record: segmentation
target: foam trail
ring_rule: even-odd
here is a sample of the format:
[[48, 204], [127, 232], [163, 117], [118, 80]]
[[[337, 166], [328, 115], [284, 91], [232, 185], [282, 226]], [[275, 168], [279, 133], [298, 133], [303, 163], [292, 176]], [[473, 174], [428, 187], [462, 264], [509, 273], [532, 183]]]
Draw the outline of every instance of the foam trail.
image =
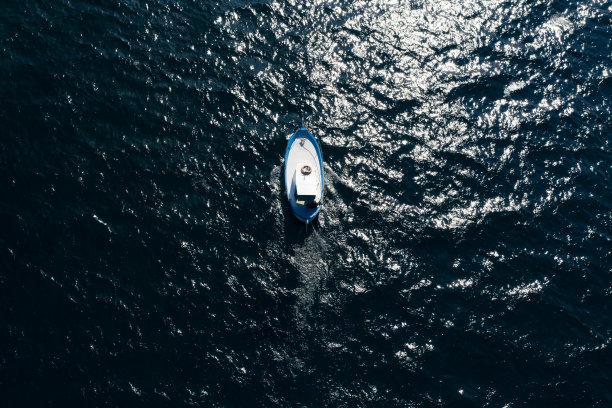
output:
[[329, 274], [329, 267], [326, 258], [327, 244], [321, 235], [313, 228], [312, 232], [305, 239], [303, 243], [295, 246], [294, 253], [291, 262], [300, 274], [299, 279], [301, 284], [295, 291], [298, 300], [295, 306], [296, 320], [300, 325], [310, 313], [311, 308], [316, 301], [318, 295], [318, 291], [324, 281]]

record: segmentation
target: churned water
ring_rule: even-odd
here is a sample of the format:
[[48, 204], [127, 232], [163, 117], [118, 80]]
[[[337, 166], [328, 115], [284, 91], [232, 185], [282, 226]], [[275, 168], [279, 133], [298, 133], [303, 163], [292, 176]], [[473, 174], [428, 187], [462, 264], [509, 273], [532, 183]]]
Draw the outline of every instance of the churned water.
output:
[[[167, 1], [5, 0], [0, 7], [0, 400], [2, 406], [397, 407], [612, 407], [612, 193], [611, 189], [612, 5], [609, 1], [386, 0], [360, 1]], [[294, 219], [283, 192], [282, 171], [285, 143], [302, 119], [322, 144], [328, 192], [319, 219], [308, 231]]]

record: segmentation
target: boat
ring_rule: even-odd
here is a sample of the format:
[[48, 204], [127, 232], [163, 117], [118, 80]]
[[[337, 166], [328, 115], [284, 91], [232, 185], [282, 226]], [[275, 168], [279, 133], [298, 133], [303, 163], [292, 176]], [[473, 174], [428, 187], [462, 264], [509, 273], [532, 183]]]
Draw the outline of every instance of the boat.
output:
[[307, 225], [317, 216], [323, 206], [324, 186], [323, 162], [320, 147], [315, 137], [302, 125], [289, 139], [285, 155], [284, 174], [287, 197], [294, 215], [299, 220]]

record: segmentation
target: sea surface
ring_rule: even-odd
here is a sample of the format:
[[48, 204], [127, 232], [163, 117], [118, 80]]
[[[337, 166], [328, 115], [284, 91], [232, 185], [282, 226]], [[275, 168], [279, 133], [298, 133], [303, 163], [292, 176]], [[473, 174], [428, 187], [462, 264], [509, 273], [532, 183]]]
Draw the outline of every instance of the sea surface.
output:
[[[608, 0], [465, 0], [162, 1], [4, 0], [0, 6], [0, 407], [612, 407], [612, 3]], [[307, 229], [292, 216], [282, 182], [284, 147], [302, 121], [322, 144], [327, 192], [319, 219]]]

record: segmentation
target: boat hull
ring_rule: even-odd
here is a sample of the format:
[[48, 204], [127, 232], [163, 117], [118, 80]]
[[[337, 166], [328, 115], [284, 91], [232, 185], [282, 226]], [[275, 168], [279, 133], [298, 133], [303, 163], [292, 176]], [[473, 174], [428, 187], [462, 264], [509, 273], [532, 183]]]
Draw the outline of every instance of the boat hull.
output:
[[[322, 207], [323, 203], [324, 181], [323, 164], [320, 146], [314, 137], [305, 127], [301, 127], [289, 139], [285, 155], [284, 174], [286, 193], [293, 213], [297, 219], [304, 223], [308, 223], [315, 219]], [[311, 206], [304, 205], [299, 194], [304, 192], [306, 187]]]

